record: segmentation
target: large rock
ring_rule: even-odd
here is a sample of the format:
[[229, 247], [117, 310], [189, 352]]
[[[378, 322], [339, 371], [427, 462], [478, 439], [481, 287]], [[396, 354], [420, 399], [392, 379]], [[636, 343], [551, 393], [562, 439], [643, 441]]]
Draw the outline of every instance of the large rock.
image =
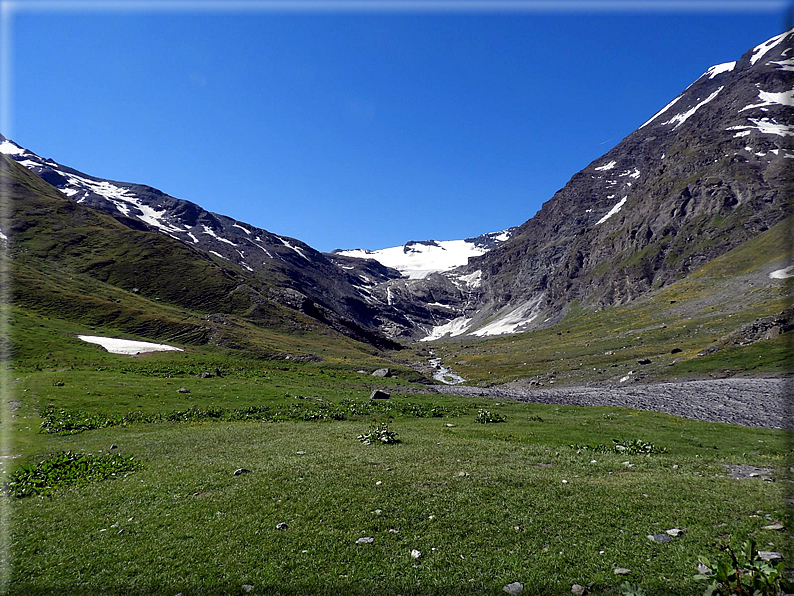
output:
[[382, 378], [390, 377], [392, 376], [391, 372], [389, 368], [381, 368], [374, 371], [373, 370], [372, 376]]

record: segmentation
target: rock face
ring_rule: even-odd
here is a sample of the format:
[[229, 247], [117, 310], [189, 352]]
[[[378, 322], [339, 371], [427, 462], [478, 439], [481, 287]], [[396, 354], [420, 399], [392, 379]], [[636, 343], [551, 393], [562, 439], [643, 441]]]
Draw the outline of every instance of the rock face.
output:
[[711, 67], [678, 97], [603, 156], [578, 173], [503, 245], [470, 261], [464, 272], [482, 271], [478, 311], [493, 313], [537, 300], [535, 325], [549, 317], [548, 323], [558, 319], [573, 300], [600, 306], [622, 303], [677, 280], [698, 267], [773, 226], [786, 216], [786, 197], [791, 197], [794, 124], [792, 89], [791, 45], [793, 29], [748, 51], [738, 61]]

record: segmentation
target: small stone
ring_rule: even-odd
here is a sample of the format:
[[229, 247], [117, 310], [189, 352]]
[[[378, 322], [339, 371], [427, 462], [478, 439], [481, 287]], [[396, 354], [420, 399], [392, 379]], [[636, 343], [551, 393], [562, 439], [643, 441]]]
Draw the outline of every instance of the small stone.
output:
[[627, 467], [633, 467], [633, 464], [629, 461], [625, 461], [621, 463]]
[[700, 563], [696, 566], [697, 572], [703, 575], [704, 575], [708, 574], [712, 572], [711, 568]]
[[664, 534], [660, 533], [661, 534], [647, 535], [648, 539], [655, 542], [663, 543], [671, 541], [673, 539], [668, 534]]
[[242, 591], [246, 593], [250, 593], [254, 591], [254, 586], [250, 584], [243, 584], [241, 587]]
[[422, 554], [421, 551], [420, 551], [416, 549], [412, 549], [410, 553], [411, 557], [415, 559], [417, 559], [421, 558]]
[[430, 515], [429, 517], [428, 515], [428, 520], [432, 521], [432, 520], [436, 519], [436, 516], [434, 515]]
[[758, 551], [758, 555], [761, 559], [771, 563], [775, 563], [782, 560], [783, 556], [779, 552], [773, 551]]
[[455, 425], [451, 423], [447, 423], [446, 422], [445, 427], [450, 428], [456, 427], [455, 426]]
[[116, 533], [119, 535], [121, 535], [125, 533], [125, 529], [121, 528], [123, 529], [121, 529]]
[[380, 481], [376, 481], [375, 485], [377, 486], [381, 486], [383, 484], [382, 481], [378, 480]]
[[651, 364], [652, 361], [650, 359], [644, 358], [646, 359], [640, 359], [636, 362], [638, 362], [638, 364], [643, 365]]
[[619, 567], [613, 569], [613, 573], [616, 575], [628, 575], [632, 573], [630, 569]]
[[388, 532], [391, 533], [395, 534], [399, 534], [401, 532], [397, 529], [393, 528], [389, 528]]
[[503, 586], [503, 591], [511, 595], [516, 595], [521, 593], [524, 589], [524, 585], [520, 582], [512, 582]]
[[381, 509], [378, 509], [374, 510], [374, 512], [375, 515], [380, 515], [382, 514], [382, 510]]
[[379, 389], [376, 389], [371, 392], [370, 397], [371, 400], [382, 399], [390, 399], [390, 393]]
[[118, 449], [118, 446], [115, 444], [113, 444], [110, 446], [110, 450]]
[[385, 378], [388, 377], [392, 377], [391, 372], [389, 368], [381, 368], [372, 372], [371, 375], [375, 377]]
[[665, 531], [667, 534], [673, 537], [677, 537], [681, 536], [684, 532], [684, 531], [678, 528], [673, 528]]
[[363, 544], [371, 544], [375, 541], [373, 537], [362, 537], [358, 539], [357, 539], [355, 543], [356, 544], [358, 545]]
[[185, 387], [181, 387], [178, 389], [178, 393], [186, 394], [190, 393], [190, 389], [189, 389]]
[[571, 593], [575, 595], [576, 596], [582, 596], [585, 594], [586, 588], [583, 586], [579, 584], [573, 584], [571, 587]]
[[240, 469], [235, 470], [233, 474], [235, 476], [239, 476], [243, 474], [251, 473], [251, 471], [245, 468], [238, 468]]
[[775, 523], [765, 526], [764, 526], [760, 529], [764, 530], [777, 531], [783, 530], [785, 529], [783, 525], [779, 522], [775, 522]]
[[564, 479], [562, 481], [563, 484], [568, 484], [568, 480]]
[[304, 451], [300, 450], [302, 451], [297, 451], [296, 454], [301, 455], [307, 454], [306, 453], [306, 451]]
[[287, 529], [288, 528], [288, 524], [285, 522], [280, 522], [275, 526], [277, 530], [282, 531]]
[[458, 473], [458, 477], [466, 477], [470, 476], [470, 474], [466, 472], [462, 471]]

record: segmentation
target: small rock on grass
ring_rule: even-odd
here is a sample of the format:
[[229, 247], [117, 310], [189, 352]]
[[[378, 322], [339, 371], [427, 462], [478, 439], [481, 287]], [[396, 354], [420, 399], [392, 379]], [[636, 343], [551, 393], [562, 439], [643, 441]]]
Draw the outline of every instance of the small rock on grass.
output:
[[287, 523], [285, 522], [280, 522], [275, 526], [277, 530], [278, 530], [282, 531], [287, 529], [288, 527]]
[[190, 393], [190, 389], [189, 389], [185, 387], [181, 387], [178, 389], [178, 393], [186, 394]]
[[512, 582], [503, 586], [503, 591], [511, 595], [516, 595], [520, 594], [523, 590], [524, 586], [521, 582]]
[[250, 593], [254, 591], [254, 586], [250, 584], [243, 584], [241, 587], [242, 591], [246, 593]]
[[613, 573], [616, 575], [628, 575], [632, 573], [630, 569], [619, 567], [613, 569]]
[[783, 556], [779, 552], [773, 551], [758, 551], [758, 556], [763, 560], [773, 564], [782, 560]]
[[673, 528], [665, 531], [666, 533], [667, 534], [673, 537], [677, 537], [681, 536], [684, 532], [684, 531], [678, 528]]
[[412, 558], [417, 559], [421, 558], [422, 554], [421, 551], [420, 551], [416, 549], [412, 549], [410, 553]]
[[373, 537], [362, 537], [358, 539], [357, 539], [355, 543], [355, 544], [359, 545], [360, 544], [371, 544], [375, 541]]
[[233, 474], [235, 476], [241, 476], [239, 475], [250, 473], [251, 471], [245, 468], [240, 468], [236, 470], [235, 470]]
[[575, 595], [576, 596], [582, 596], [585, 594], [586, 588], [583, 586], [579, 584], [573, 584], [571, 587], [571, 593]]
[[648, 535], [647, 536], [648, 539], [655, 542], [663, 543], [671, 541], [672, 539], [670, 535], [666, 534], [658, 533], [660, 534]]
[[764, 530], [777, 531], [783, 530], [785, 529], [783, 525], [779, 522], [775, 522], [775, 523], [765, 526], [764, 526], [760, 529]]

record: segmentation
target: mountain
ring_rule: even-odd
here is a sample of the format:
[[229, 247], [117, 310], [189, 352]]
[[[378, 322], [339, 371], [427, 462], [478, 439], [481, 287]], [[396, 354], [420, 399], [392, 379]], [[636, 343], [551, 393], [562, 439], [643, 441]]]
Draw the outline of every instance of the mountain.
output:
[[478, 279], [476, 295], [464, 313], [434, 329], [431, 337], [468, 334], [478, 336], [499, 335], [551, 325], [561, 319], [574, 301], [595, 309], [625, 303], [679, 280], [713, 259], [768, 230], [791, 214], [794, 122], [794, 51], [791, 46], [794, 30], [790, 30], [749, 50], [740, 59], [708, 68], [704, 74], [615, 147], [575, 175], [535, 216], [517, 228], [509, 240], [452, 273]]
[[[305, 314], [353, 338], [382, 347], [397, 348], [397, 344], [384, 336], [379, 329], [378, 308], [373, 307], [366, 285], [359, 276], [335, 265], [325, 255], [296, 239], [275, 234], [223, 215], [209, 212], [192, 202], [175, 198], [159, 190], [146, 185], [108, 180], [86, 174], [48, 158], [43, 158], [0, 135], [0, 151], [27, 168], [79, 205], [106, 213], [128, 228], [140, 232], [157, 232], [200, 251], [223, 267], [234, 270], [236, 274], [268, 285], [267, 299]], [[373, 278], [400, 277], [396, 271], [389, 272], [375, 263], [364, 267], [373, 273]]]
[[[234, 313], [255, 324], [285, 326], [311, 321], [376, 347], [398, 348], [398, 341], [431, 340], [449, 336], [487, 337], [547, 327], [563, 319], [574, 303], [591, 311], [631, 302], [687, 277], [705, 264], [766, 232], [791, 214], [794, 115], [792, 29], [755, 47], [736, 61], [713, 66], [618, 145], [572, 177], [530, 220], [515, 228], [458, 241], [422, 241], [374, 251], [351, 250], [322, 254], [304, 243], [204, 209], [149, 186], [98, 178], [39, 155], [0, 135], [0, 153], [39, 176], [41, 196], [75, 206], [83, 222], [91, 211], [104, 214], [101, 247], [89, 233], [75, 234], [64, 221], [46, 223], [29, 215], [46, 211], [45, 207], [18, 210], [10, 232], [12, 246], [24, 237], [27, 250], [40, 250], [46, 237], [46, 258], [61, 257], [73, 268], [122, 290], [217, 314]], [[44, 230], [41, 238], [20, 236], [27, 228]], [[124, 255], [119, 255], [112, 238], [123, 239]], [[185, 261], [189, 274], [182, 275], [179, 262]], [[23, 201], [36, 201], [25, 191]]]
[[[125, 226], [139, 232], [157, 232], [201, 251], [224, 267], [232, 268], [238, 274], [268, 285], [267, 299], [305, 314], [351, 337], [380, 347], [397, 348], [396, 340], [409, 340], [426, 336], [431, 328], [458, 311], [460, 304], [467, 302], [456, 284], [444, 277], [433, 284], [413, 283], [435, 272], [466, 264], [469, 257], [483, 254], [509, 237], [511, 229], [464, 240], [412, 242], [402, 247], [380, 251], [342, 251], [330, 254], [321, 253], [297, 239], [281, 236], [221, 214], [208, 212], [195, 203], [174, 197], [147, 185], [110, 180], [87, 174], [48, 158], [44, 158], [0, 135], [0, 152], [28, 169], [79, 205], [106, 213]], [[401, 252], [403, 259], [388, 258], [394, 252]], [[400, 270], [388, 266], [392, 261]]]

